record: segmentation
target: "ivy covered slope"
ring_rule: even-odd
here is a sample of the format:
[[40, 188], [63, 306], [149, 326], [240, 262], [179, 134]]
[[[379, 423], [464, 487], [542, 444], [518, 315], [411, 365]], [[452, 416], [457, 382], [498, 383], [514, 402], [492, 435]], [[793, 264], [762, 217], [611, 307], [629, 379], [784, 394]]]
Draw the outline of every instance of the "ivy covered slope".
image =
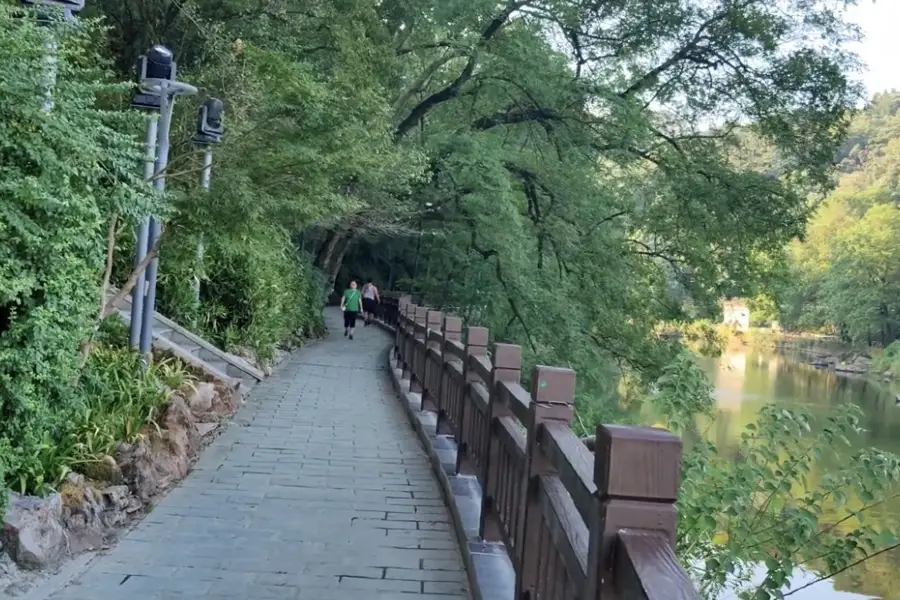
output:
[[83, 356], [82, 348], [94, 331], [101, 308], [101, 281], [106, 253], [107, 222], [112, 214], [131, 222], [139, 212], [158, 209], [158, 203], [135, 173], [135, 158], [140, 152], [128, 130], [141, 125], [139, 116], [95, 107], [95, 98], [120, 93], [123, 87], [112, 82], [97, 51], [99, 30], [90, 26], [76, 29], [60, 24], [58, 75], [53, 111], [41, 110], [45, 100], [41, 75], [45, 63], [44, 30], [0, 5], [0, 52], [4, 57], [0, 70], [0, 292], [0, 463], [8, 482], [23, 490], [40, 491], [60, 478], [71, 461], [54, 459], [56, 443], [68, 434], [76, 413], [84, 407], [77, 381]]

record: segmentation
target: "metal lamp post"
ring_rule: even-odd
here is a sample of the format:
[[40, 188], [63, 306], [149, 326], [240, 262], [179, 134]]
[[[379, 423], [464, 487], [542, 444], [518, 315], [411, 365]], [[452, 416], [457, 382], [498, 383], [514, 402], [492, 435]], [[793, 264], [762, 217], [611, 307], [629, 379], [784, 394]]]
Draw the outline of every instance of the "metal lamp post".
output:
[[[198, 91], [195, 87], [176, 80], [176, 65], [172, 52], [162, 46], [156, 46], [141, 59], [139, 70], [139, 88], [143, 95], [158, 97], [160, 115], [157, 135], [158, 147], [152, 176], [154, 188], [164, 192], [169, 151], [169, 137], [175, 97], [179, 95], [193, 95]], [[153, 257], [146, 271], [143, 286], [139, 280], [135, 290], [135, 295], [144, 294], [140, 313], [133, 302], [132, 309], [132, 328], [135, 327], [135, 319], [140, 318], [140, 332], [138, 342], [140, 354], [146, 358], [150, 351], [158, 265], [158, 257]], [[160, 222], [150, 216], [145, 239], [141, 239], [143, 225], [139, 228], [135, 260], [138, 265], [154, 247], [161, 232]]]
[[[148, 78], [174, 78], [174, 62], [172, 52], [163, 46], [153, 46], [145, 56], [140, 57], [137, 71], [138, 89], [132, 101], [131, 107], [150, 112], [146, 130], [144, 179], [152, 185], [157, 153], [157, 141], [159, 117], [161, 106], [160, 95], [145, 92], [142, 88], [142, 83]], [[144, 302], [146, 291], [146, 270], [142, 270], [132, 292], [132, 304], [129, 341], [131, 346], [136, 348], [139, 346]], [[149, 217], [144, 217], [138, 227], [133, 267], [137, 268], [146, 256], [149, 233]]]
[[[47, 25], [52, 24], [53, 20], [46, 9], [62, 9], [64, 19], [70, 21], [75, 20], [75, 13], [79, 12], [85, 7], [85, 0], [21, 0], [21, 6], [32, 8], [37, 12], [37, 20], [39, 25]], [[45, 42], [47, 53], [45, 57], [46, 66], [44, 71], [45, 83], [45, 99], [43, 105], [44, 110], [48, 112], [54, 108], [53, 92], [56, 84], [57, 66], [57, 42], [52, 33]]]
[[[212, 162], [212, 146], [220, 142], [224, 131], [223, 125], [224, 107], [222, 101], [216, 98], [211, 98], [202, 102], [198, 110], [197, 128], [195, 141], [198, 146], [204, 148], [203, 167], [201, 174], [201, 186], [207, 193], [210, 186]], [[194, 277], [193, 288], [195, 305], [199, 306], [200, 300], [200, 273], [202, 265], [204, 252], [203, 235], [201, 231], [198, 241], [196, 254], [197, 266], [197, 272]]]

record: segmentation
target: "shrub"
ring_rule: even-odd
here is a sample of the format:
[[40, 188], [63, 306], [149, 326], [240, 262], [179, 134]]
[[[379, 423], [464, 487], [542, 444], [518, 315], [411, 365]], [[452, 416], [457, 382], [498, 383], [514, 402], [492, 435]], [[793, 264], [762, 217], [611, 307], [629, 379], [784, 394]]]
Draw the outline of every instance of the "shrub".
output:
[[192, 323], [209, 336], [213, 342], [228, 349], [240, 346], [252, 348], [262, 360], [270, 359], [278, 345], [288, 340], [300, 330], [306, 335], [317, 333], [322, 327], [321, 310], [324, 304], [321, 276], [306, 259], [297, 253], [286, 234], [276, 228], [261, 228], [256, 231], [232, 235], [213, 235], [205, 239], [205, 250], [199, 308], [195, 307], [191, 285], [195, 264], [196, 237], [186, 235], [174, 237], [163, 249], [161, 261], [164, 269], [160, 282], [160, 309], [177, 319]]
[[[71, 458], [64, 442], [70, 433], [71, 416], [81, 401], [71, 383], [78, 373], [79, 347], [90, 334], [99, 306], [107, 221], [113, 213], [126, 220], [153, 207], [154, 197], [134, 173], [140, 151], [137, 139], [127, 133], [139, 130], [139, 115], [95, 107], [97, 96], [120, 93], [122, 87], [109, 82], [104, 62], [94, 50], [100, 30], [92, 21], [81, 21], [79, 28], [60, 23], [44, 29], [5, 4], [0, 9], [0, 164], [0, 446], [7, 480], [26, 491], [40, 491], [60, 477], [60, 468]], [[57, 80], [54, 90], [55, 107], [49, 111], [43, 109], [42, 73], [45, 66], [45, 40], [52, 32], [58, 41]]]

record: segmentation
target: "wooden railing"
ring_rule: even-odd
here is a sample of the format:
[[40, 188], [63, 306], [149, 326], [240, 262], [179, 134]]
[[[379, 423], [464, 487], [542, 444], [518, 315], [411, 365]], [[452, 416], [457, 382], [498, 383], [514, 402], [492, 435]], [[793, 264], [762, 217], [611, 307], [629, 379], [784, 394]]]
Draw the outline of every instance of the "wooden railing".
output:
[[484, 540], [503, 541], [516, 572], [516, 600], [693, 600], [700, 597], [673, 553], [682, 443], [676, 435], [657, 429], [601, 425], [596, 430], [594, 453], [569, 429], [574, 413], [575, 371], [538, 365], [532, 372], [530, 391], [521, 387], [521, 347], [509, 344], [488, 344], [489, 330], [471, 325], [464, 330], [461, 319], [410, 303], [409, 297], [384, 297], [382, 320], [395, 329], [394, 360], [410, 381], [411, 392], [421, 392], [422, 408], [437, 413], [437, 434], [451, 434], [457, 445], [457, 473], [476, 475], [483, 493], [480, 534]]

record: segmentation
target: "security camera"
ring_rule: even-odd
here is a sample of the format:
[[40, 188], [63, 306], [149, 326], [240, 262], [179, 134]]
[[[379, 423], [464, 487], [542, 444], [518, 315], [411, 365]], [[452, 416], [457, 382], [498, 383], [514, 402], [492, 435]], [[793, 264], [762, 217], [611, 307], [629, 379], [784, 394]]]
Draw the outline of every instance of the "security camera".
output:
[[224, 106], [221, 100], [216, 98], [211, 98], [204, 101], [199, 107], [198, 114], [196, 135], [198, 143], [202, 144], [215, 143], [219, 142], [224, 132], [223, 124]]
[[149, 80], [162, 81], [160, 80], [174, 81], [176, 76], [176, 66], [173, 53], [167, 48], [161, 45], [156, 45], [149, 50], [146, 54], [140, 57], [137, 72], [139, 84]]

